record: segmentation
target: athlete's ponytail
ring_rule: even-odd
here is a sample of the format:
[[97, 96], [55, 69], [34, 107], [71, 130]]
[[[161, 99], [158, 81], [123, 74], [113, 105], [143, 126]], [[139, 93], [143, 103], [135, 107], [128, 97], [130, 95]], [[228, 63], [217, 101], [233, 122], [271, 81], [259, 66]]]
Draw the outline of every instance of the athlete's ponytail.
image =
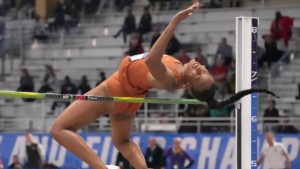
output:
[[215, 91], [216, 89], [214, 85], [208, 89], [205, 89], [201, 91], [198, 91], [193, 88], [192, 87], [191, 93], [194, 97], [200, 101], [202, 101], [206, 102], [209, 108], [212, 109], [220, 109], [226, 106], [233, 104], [240, 99], [245, 96], [249, 94], [256, 93], [264, 93], [272, 95], [275, 97], [280, 98], [277, 96], [272, 92], [265, 89], [250, 89], [241, 91], [231, 96], [229, 99], [221, 101], [218, 101], [213, 98], [215, 94]]
[[212, 98], [207, 100], [206, 101], [209, 108], [214, 109], [219, 109], [229, 105], [233, 104], [237, 101], [241, 99], [243, 97], [249, 94], [256, 93], [264, 93], [272, 95], [275, 97], [280, 98], [277, 96], [272, 92], [265, 89], [247, 89], [249, 90], [244, 90], [237, 93], [231, 96], [229, 99], [221, 101], [218, 101]]

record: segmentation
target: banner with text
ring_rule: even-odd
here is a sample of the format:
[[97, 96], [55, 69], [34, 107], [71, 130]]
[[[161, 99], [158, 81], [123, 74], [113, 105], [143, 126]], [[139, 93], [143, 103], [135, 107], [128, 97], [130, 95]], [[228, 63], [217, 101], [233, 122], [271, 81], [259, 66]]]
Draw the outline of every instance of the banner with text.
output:
[[[149, 134], [132, 134], [131, 139], [141, 146], [142, 151], [145, 151], [148, 145], [148, 137], [155, 137], [158, 143], [162, 148], [166, 148], [172, 146], [173, 140], [176, 136], [182, 138], [182, 145], [184, 149], [188, 151], [195, 161], [195, 163], [191, 169], [234, 169], [235, 161], [234, 157], [235, 141], [234, 135], [230, 134]], [[34, 134], [36, 141], [42, 145], [46, 154], [46, 161], [62, 168], [88, 168], [87, 164], [83, 162], [53, 140], [50, 134]], [[98, 133], [79, 134], [106, 164], [115, 164], [116, 158], [118, 152], [113, 146], [110, 134]], [[0, 151], [5, 168], [10, 164], [11, 164], [13, 155], [18, 155], [22, 162], [24, 162], [26, 141], [24, 134], [0, 134]], [[286, 134], [282, 135], [276, 135], [276, 141], [281, 142], [285, 145], [289, 155], [292, 164], [292, 168], [297, 168], [300, 164], [300, 151], [299, 147], [300, 141], [300, 135], [293, 134], [287, 135]], [[262, 146], [266, 144], [264, 139], [264, 135], [260, 134], [257, 141], [258, 145], [258, 152], [260, 152]], [[260, 169], [264, 169], [268, 168], [266, 162]]]

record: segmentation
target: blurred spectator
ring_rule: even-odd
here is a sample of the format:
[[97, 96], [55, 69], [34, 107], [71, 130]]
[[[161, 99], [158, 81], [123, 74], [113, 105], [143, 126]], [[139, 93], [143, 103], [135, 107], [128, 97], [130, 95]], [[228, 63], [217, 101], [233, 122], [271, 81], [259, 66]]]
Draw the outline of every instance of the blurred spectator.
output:
[[[181, 109], [185, 109], [186, 106], [188, 106], [186, 111], [187, 115], [183, 114], [186, 112], [180, 113], [179, 112], [179, 116], [188, 116], [190, 117], [192, 113], [190, 112], [194, 110], [195, 105], [189, 104], [179, 104], [178, 109], [183, 110]], [[187, 89], [185, 89], [183, 95], [182, 94], [181, 98], [188, 99], [194, 99], [194, 98]]]
[[[190, 114], [188, 113], [190, 112], [184, 112], [182, 117], [184, 118], [181, 121], [180, 128], [179, 126], [178, 133], [195, 133], [197, 132], [197, 128], [196, 123], [195, 125], [191, 125], [191, 123], [195, 123], [196, 122], [195, 121], [188, 119], [190, 120], [184, 119], [187, 118], [191, 118]], [[192, 106], [192, 107], [194, 110], [194, 111], [196, 110], [196, 106]]]
[[160, 36], [161, 35], [160, 31], [158, 27], [157, 27], [154, 29], [154, 33], [151, 40], [150, 47], [151, 48]]
[[58, 1], [56, 6], [54, 10], [55, 16], [54, 21], [49, 23], [48, 27], [51, 32], [56, 32], [58, 28], [60, 28], [64, 26], [65, 20], [64, 15], [65, 15], [62, 3]]
[[240, 7], [241, 3], [240, 0], [223, 0], [221, 1], [222, 5], [223, 8], [234, 7]]
[[208, 69], [209, 69], [209, 65], [207, 60], [205, 56], [203, 56], [202, 51], [203, 50], [199, 47], [200, 48], [196, 48], [195, 51], [195, 58], [194, 59], [202, 65], [203, 65]]
[[[25, 4], [29, 3], [30, 0], [15, 0], [15, 3], [14, 8], [18, 9], [17, 10], [23, 7]], [[10, 3], [14, 0], [7, 0], [11, 2], [9, 3], [12, 4]]]
[[135, 32], [131, 33], [131, 34], [129, 46], [129, 50], [128, 53], [130, 56], [140, 54], [144, 52], [144, 48], [143, 48], [141, 39], [138, 34], [137, 32]]
[[107, 79], [106, 78], [105, 72], [101, 71], [99, 75], [100, 75], [100, 81], [99, 79], [96, 83], [96, 86], [94, 87], [96, 87]]
[[19, 159], [17, 155], [14, 155], [13, 157], [13, 161], [11, 165], [8, 167], [11, 169], [22, 169], [23, 168], [21, 162], [20, 164]]
[[117, 158], [116, 161], [116, 165], [120, 167], [120, 169], [131, 169], [132, 168], [129, 162], [121, 153], [122, 152], [118, 152]]
[[132, 5], [134, 2], [134, 0], [116, 0], [117, 2], [119, 11], [121, 11], [125, 8], [124, 7]]
[[227, 74], [228, 80], [231, 76], [235, 76], [236, 70], [236, 61], [234, 60], [233, 59], [230, 63], [229, 67], [228, 76]]
[[[206, 118], [210, 117], [210, 115], [208, 107], [204, 105], [194, 105], [195, 107], [194, 112], [192, 117], [199, 117], [197, 118], [206, 117]], [[208, 122], [212, 122], [210, 121], [203, 120], [201, 124], [200, 124], [201, 126], [199, 131], [199, 129], [197, 125], [196, 128], [196, 132], [200, 131], [201, 133], [207, 133], [211, 132], [211, 126], [208, 126], [202, 123]]]
[[[279, 117], [279, 113], [277, 109], [275, 108], [276, 104], [277, 103], [273, 100], [269, 100], [268, 103], [268, 107], [269, 108], [265, 109], [263, 117], [266, 118], [277, 118]], [[270, 132], [276, 131], [276, 127], [277, 129], [276, 123], [278, 123], [278, 120], [264, 120], [264, 131], [267, 132], [272, 131]]]
[[[72, 83], [70, 78], [68, 77], [70, 76], [66, 76], [65, 79], [64, 83], [61, 87], [60, 95], [61, 94], [76, 94], [77, 90], [75, 85]], [[65, 104], [66, 109], [70, 104], [70, 101], [54, 101], [51, 108], [51, 113], [53, 113], [54, 112], [56, 107], [58, 103], [62, 103]]]
[[219, 99], [224, 100], [229, 99], [231, 97], [233, 93], [231, 90], [229, 85], [227, 84], [225, 84], [222, 89], [221, 92], [221, 98]]
[[65, 9], [65, 14], [66, 14], [70, 15], [71, 13], [72, 4], [73, 5], [74, 5], [78, 13], [80, 13], [82, 10], [82, 8], [84, 4], [83, 0], [64, 0], [63, 3], [63, 5]]
[[298, 96], [296, 96], [296, 100], [300, 100], [300, 82], [298, 85]]
[[208, 107], [204, 105], [195, 105], [195, 109], [196, 108], [194, 113], [193, 116], [194, 117], [210, 117]]
[[34, 90], [34, 84], [33, 79], [28, 72], [27, 69], [22, 69], [21, 72], [20, 85], [17, 90], [17, 91], [28, 92], [33, 92]]
[[140, 35], [141, 40], [143, 38], [143, 34], [145, 34], [152, 31], [152, 18], [149, 12], [149, 11], [148, 7], [145, 7], [144, 10], [144, 12], [140, 20], [139, 26], [138, 29], [137, 29]]
[[97, 13], [100, 14], [101, 14], [104, 7], [108, 4], [109, 6], [109, 12], [112, 13], [114, 8], [115, 0], [100, 0], [100, 5], [99, 5]]
[[83, 76], [82, 77], [81, 82], [79, 86], [77, 87], [77, 91], [81, 94], [83, 95], [84, 94], [91, 90], [91, 88], [89, 84], [88, 83], [87, 76], [85, 75]]
[[233, 51], [232, 46], [231, 46], [227, 44], [227, 40], [226, 38], [222, 38], [221, 43], [219, 45], [218, 49], [217, 49], [214, 61], [214, 65], [215, 65], [219, 57], [221, 57], [225, 59], [225, 65], [229, 65], [229, 64], [232, 59], [233, 55]]
[[[218, 133], [226, 133], [230, 131], [230, 125], [231, 127], [230, 120], [226, 120], [222, 119], [218, 120], [218, 118], [226, 118], [230, 117], [230, 115], [233, 108], [234, 110], [234, 106], [229, 106], [231, 107], [225, 107], [221, 109], [217, 110], [213, 109], [211, 109], [209, 113], [210, 115], [210, 117], [214, 117], [216, 120], [212, 122], [216, 123], [216, 125], [214, 126], [210, 126], [211, 128], [207, 131]], [[224, 87], [227, 85], [224, 85], [221, 91], [221, 98], [224, 97], [222, 98], [230, 97], [230, 95], [228, 87]]]
[[275, 139], [273, 133], [268, 133], [265, 135], [265, 139], [267, 143], [263, 148], [262, 148], [260, 156], [257, 162], [257, 167], [258, 167], [264, 162], [264, 158], [268, 164], [267, 164], [269, 168], [273, 169], [278, 168], [278, 169], [282, 168], [291, 169], [291, 165], [290, 161], [289, 156], [285, 147], [282, 143], [278, 142], [275, 142]]
[[[213, 117], [229, 117], [230, 115], [230, 111], [235, 107], [225, 107], [219, 110], [210, 110], [210, 116]], [[221, 90], [221, 94], [219, 98], [220, 100], [227, 99], [233, 94], [229, 93], [231, 92], [229, 86], [225, 84]], [[220, 122], [219, 120], [218, 123]]]
[[4, 169], [3, 163], [2, 160], [1, 153], [0, 155], [0, 169]]
[[[183, 169], [190, 168], [194, 163], [194, 159], [189, 155], [187, 151], [183, 150], [181, 146], [181, 139], [177, 137], [177, 138], [174, 139], [174, 143], [173, 147], [171, 147], [165, 152], [164, 156], [169, 159], [168, 163], [169, 169], [175, 169], [173, 168], [179, 169]], [[187, 160], [189, 161], [188, 165], [185, 166], [186, 159]]]
[[234, 92], [235, 92], [235, 84], [236, 86], [235, 81], [235, 76], [236, 78], [235, 74], [233, 74], [228, 76], [227, 77], [227, 83], [229, 86], [231, 91]]
[[[232, 113], [228, 110], [230, 109], [225, 108], [221, 108], [223, 109], [215, 110], [211, 109], [210, 112], [210, 117], [230, 117], [230, 113]], [[222, 122], [229, 122], [225, 120], [220, 121], [219, 119], [218, 121], [215, 122], [219, 124]], [[224, 125], [227, 127], [229, 127], [229, 125]], [[221, 127], [221, 125], [218, 125], [218, 127]], [[218, 130], [220, 130], [219, 128]], [[218, 132], [217, 130], [216, 132]]]
[[158, 145], [157, 144], [155, 138], [151, 137], [148, 141], [148, 148], [146, 150], [145, 158], [147, 165], [148, 168], [157, 169], [162, 169], [160, 168], [164, 167], [165, 163], [163, 155], [164, 153], [163, 149]]
[[123, 32], [123, 39], [125, 44], [127, 42], [126, 38], [127, 34], [129, 34], [135, 31], [136, 27], [135, 17], [132, 13], [132, 10], [130, 9], [128, 9], [128, 11], [127, 15], [124, 20], [124, 22], [121, 29], [115, 34], [117, 35], [114, 35], [114, 38], [117, 38], [121, 32], [122, 34]]
[[271, 28], [270, 29], [272, 37], [276, 40], [282, 39], [284, 43], [285, 47], [288, 47], [288, 43], [290, 39], [292, 36], [293, 19], [287, 16], [282, 16], [281, 12], [277, 11], [275, 14], [275, 18], [271, 24]]
[[43, 166], [43, 169], [58, 169], [60, 168], [51, 163], [50, 164], [45, 162]]
[[[20, 82], [20, 86], [18, 87], [17, 91], [28, 92], [33, 92], [34, 90], [34, 83], [33, 79], [28, 72], [27, 69], [22, 69], [21, 72]], [[25, 102], [32, 102], [36, 100], [32, 98], [31, 98], [23, 98], [21, 99]]]
[[257, 48], [257, 54], [258, 58], [257, 56], [258, 61], [262, 58], [265, 53], [265, 52], [264, 48], [258, 45]]
[[65, 28], [67, 32], [68, 34], [70, 30], [70, 28], [75, 27], [77, 27], [80, 18], [79, 17], [79, 13], [76, 8], [75, 4], [72, 4], [70, 11], [70, 15], [69, 13], [65, 19]]
[[0, 49], [1, 51], [4, 50], [5, 46], [4, 43], [5, 45], [5, 31], [6, 27], [5, 29], [5, 23], [4, 22], [0, 22]]
[[289, 117], [281, 117], [283, 118], [282, 121], [282, 125], [279, 125], [279, 126], [276, 131], [276, 133], [284, 133], [288, 134], [295, 133], [299, 133], [299, 132], [291, 123], [290, 125], [290, 121]]
[[[209, 4], [209, 8], [221, 8], [222, 6], [220, 2], [221, 1], [215, 0], [211, 0]], [[223, 0], [222, 2], [224, 2]]]
[[186, 64], [187, 63], [191, 60], [189, 56], [187, 55], [186, 54], [184, 50], [182, 49], [180, 49], [179, 52], [178, 58], [177, 58], [182, 64]]
[[46, 93], [52, 91], [53, 91], [53, 86], [55, 89], [56, 81], [56, 76], [51, 66], [47, 65], [45, 67], [45, 72], [44, 77], [43, 75], [41, 82], [42, 80], [42, 85], [38, 91], [40, 93]]
[[[221, 91], [221, 96], [220, 100], [225, 100], [230, 98], [234, 92], [232, 91], [230, 86], [227, 82], [223, 87]], [[234, 108], [234, 105], [230, 105], [230, 106], [225, 107], [222, 109], [226, 109], [227, 113], [228, 111], [228, 115], [229, 117], [231, 112]]]
[[183, 0], [172, 0], [170, 1], [169, 10], [173, 10], [173, 9], [177, 10], [181, 7], [182, 1]]
[[269, 68], [271, 68], [271, 64], [272, 62], [276, 62], [281, 58], [284, 53], [284, 52], [278, 49], [277, 46], [276, 41], [269, 35], [264, 35], [263, 38], [265, 42], [265, 54], [259, 59], [258, 60], [258, 67], [260, 68], [262, 67], [264, 62], [267, 62]]
[[173, 35], [168, 44], [166, 48], [166, 52], [164, 52], [168, 55], [173, 55], [179, 51], [180, 48], [181, 50], [181, 45], [177, 38], [176, 39], [175, 35]]
[[48, 40], [48, 36], [45, 28], [46, 28], [45, 24], [41, 21], [39, 15], [36, 15], [35, 19], [36, 23], [35, 21], [35, 26], [33, 32], [33, 38], [38, 40], [39, 41], [46, 41]]
[[156, 2], [160, 2], [160, 6], [159, 10], [163, 10], [164, 9], [166, 0], [148, 0], [150, 4], [150, 8], [151, 6], [152, 10], [155, 10], [155, 6]]
[[30, 168], [34, 169], [41, 168], [44, 162], [45, 157], [44, 150], [41, 144], [38, 143], [34, 141], [33, 135], [31, 133], [27, 133], [26, 136], [27, 145], [26, 146], [27, 163], [27, 167], [25, 167], [30, 169]]
[[8, 11], [11, 7], [11, 5], [10, 0], [2, 0], [2, 3], [0, 5], [0, 16], [5, 16]]
[[99, 6], [100, 2], [100, 0], [84, 0], [84, 11], [86, 15], [90, 15], [95, 14]]
[[230, 3], [230, 7], [241, 7], [241, 0], [231, 0]]
[[212, 75], [215, 80], [215, 83], [218, 88], [218, 89], [222, 89], [222, 87], [226, 81], [226, 79], [228, 72], [228, 68], [225, 64], [225, 62], [224, 58], [219, 58], [219, 59], [216, 65], [213, 66], [211, 72]]

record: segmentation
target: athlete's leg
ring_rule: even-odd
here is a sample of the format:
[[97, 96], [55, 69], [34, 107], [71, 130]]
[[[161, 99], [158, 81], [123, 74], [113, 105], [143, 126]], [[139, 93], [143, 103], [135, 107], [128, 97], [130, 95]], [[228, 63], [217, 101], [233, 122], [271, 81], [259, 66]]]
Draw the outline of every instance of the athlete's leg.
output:
[[133, 166], [134, 168], [139, 169], [147, 169], [147, 165], [139, 146], [135, 143], [130, 140], [130, 136], [133, 124], [134, 124], [135, 114], [129, 115], [119, 113], [117, 114], [110, 114], [110, 118], [112, 126], [112, 140], [115, 146], [122, 154]]
[[[76, 101], [68, 107], [56, 120], [53, 125], [51, 129], [51, 133], [54, 139], [60, 144], [87, 163], [91, 168], [96, 169], [106, 169], [105, 165], [89, 146], [85, 142], [76, 132], [80, 128], [87, 125], [95, 120], [100, 116], [107, 113], [115, 113], [116, 111], [114, 106], [112, 102], [81, 101]], [[106, 84], [105, 82], [96, 87], [86, 94], [89, 95], [93, 95], [108, 96], [109, 94], [106, 88]]]

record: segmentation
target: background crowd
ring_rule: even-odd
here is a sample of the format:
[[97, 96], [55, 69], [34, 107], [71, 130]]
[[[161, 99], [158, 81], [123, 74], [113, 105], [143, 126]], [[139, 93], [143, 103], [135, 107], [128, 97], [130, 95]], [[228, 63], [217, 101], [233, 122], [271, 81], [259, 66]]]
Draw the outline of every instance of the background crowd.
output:
[[[125, 45], [128, 45], [128, 51], [121, 55], [134, 55], [146, 52], [144, 49], [144, 42], [150, 42], [150, 48], [160, 36], [163, 27], [152, 22], [151, 14], [151, 10], [155, 10], [158, 2], [158, 10], [162, 10], [167, 9], [171, 10], [180, 8], [181, 0], [175, 2], [171, 1], [169, 5], [166, 5], [167, 1], [149, 1], [149, 6], [145, 7], [142, 16], [137, 23], [134, 13], [130, 7], [134, 2], [134, 0], [115, 0], [117, 1], [95, 0], [84, 1], [78, 0], [65, 0], [57, 3], [56, 7], [53, 9], [55, 14], [53, 19], [47, 22], [42, 22], [39, 17], [33, 13], [29, 16], [36, 20], [36, 27], [33, 33], [33, 39], [39, 40], [43, 43], [47, 43], [48, 38], [54, 34], [59, 30], [64, 29], [68, 34], [74, 27], [76, 28], [80, 22], [80, 17], [82, 14], [87, 15], [96, 15], [102, 12], [103, 9], [122, 11], [127, 6], [127, 14], [124, 18], [123, 26], [120, 29], [112, 38], [118, 38], [121, 33]], [[235, 92], [235, 54], [231, 45], [228, 43], [226, 38], [222, 38], [216, 51], [214, 56], [208, 57], [203, 54], [200, 45], [194, 44], [188, 47], [184, 45], [177, 39], [175, 33], [167, 46], [165, 53], [178, 59], [184, 64], [194, 59], [206, 67], [214, 78], [217, 89], [218, 89], [215, 98], [220, 100], [227, 99]], [[292, 35], [293, 19], [278, 12], [274, 13], [274, 20], [270, 26], [270, 33], [262, 36], [265, 43], [263, 47], [259, 46], [258, 49], [259, 58], [258, 63], [259, 70], [265, 68], [270, 69], [272, 64], [280, 59], [288, 48], [288, 42]], [[88, 83], [89, 82], [87, 76], [83, 76], [80, 82], [72, 81], [72, 77], [66, 76], [63, 82], [59, 82], [56, 78], [55, 72], [50, 65], [46, 65], [44, 74], [41, 78], [41, 86], [35, 86], [33, 79], [27, 69], [21, 69], [20, 85], [17, 91], [26, 91], [31, 92], [35, 91], [43, 93], [50, 92], [59, 92], [62, 94], [84, 94], [96, 85]], [[180, 115], [184, 117], [227, 117], [234, 116], [234, 107], [230, 106], [219, 110], [209, 110], [206, 106], [200, 105], [189, 105], [188, 110]], [[229, 132], [229, 127], [201, 127], [201, 132]], [[57, 102], [53, 102], [49, 115], [53, 114], [57, 106], [60, 105], [67, 107], [71, 102]], [[183, 127], [178, 130], [182, 132], [190, 132], [197, 131], [197, 126]], [[268, 108], [271, 110], [264, 114], [267, 117], [278, 117], [277, 113], [273, 113], [272, 108]], [[106, 79], [105, 72], [99, 72], [99, 80], [97, 85]], [[212, 0], [211, 4], [202, 7], [222, 7]], [[192, 97], [186, 90], [182, 97], [191, 99]], [[25, 102], [31, 102], [36, 101], [33, 99], [24, 99]], [[291, 132], [285, 129], [280, 132]], [[195, 52], [191, 55], [186, 54]]]
[[[21, 8], [25, 5], [29, 5], [33, 8], [27, 11], [26, 17], [35, 20], [35, 27], [32, 33], [32, 40], [41, 43], [49, 43], [50, 40], [59, 38], [59, 32], [63, 31], [67, 34], [71, 35], [80, 33], [80, 21], [81, 17], [88, 17], [100, 15], [104, 13], [121, 12], [126, 10], [123, 23], [119, 30], [111, 37], [116, 39], [121, 37], [128, 50], [124, 53], [120, 53], [120, 61], [122, 56], [135, 55], [145, 52], [145, 45], [150, 43], [150, 48], [156, 42], [165, 26], [162, 24], [153, 23], [151, 12], [158, 10], [179, 10], [184, 0], [149, 0], [149, 4], [143, 8], [143, 13], [141, 19], [136, 21], [135, 11], [130, 7], [136, 2], [133, 0], [63, 0], [58, 2], [53, 10], [54, 17], [46, 20], [46, 21], [35, 13], [33, 9], [35, 5], [34, 0], [0, 0], [0, 16], [8, 16], [11, 10], [17, 10]], [[195, 44], [187, 45], [182, 43], [175, 33], [167, 45], [165, 54], [170, 55], [176, 58], [184, 64], [194, 59], [206, 67], [209, 71], [214, 79], [217, 88], [216, 99], [221, 100], [230, 98], [235, 92], [235, 78], [236, 74], [235, 69], [236, 65], [235, 58], [235, 53], [232, 46], [225, 37], [220, 40], [219, 45], [213, 56], [207, 56], [203, 54], [200, 44]], [[40, 82], [38, 86], [34, 83], [34, 78], [30, 75], [30, 71], [25, 68], [21, 69], [20, 83], [16, 91], [48, 93], [46, 92], [53, 92], [63, 94], [84, 94], [107, 79], [104, 71], [98, 71], [99, 76], [96, 84], [91, 84], [87, 75], [82, 76], [80, 81], [75, 80], [68, 76], [65, 77], [63, 81], [59, 81], [53, 68], [52, 65], [45, 65], [45, 69], [40, 78]], [[257, 50], [258, 56], [258, 65], [259, 71], [265, 70], [269, 71], [274, 63], [280, 60], [289, 48], [289, 41], [292, 37], [293, 19], [278, 11], [274, 15], [274, 19], [270, 26], [270, 33], [260, 36], [264, 41], [264, 46], [259, 46]], [[210, 110], [206, 105], [189, 105], [185, 112], [180, 113], [179, 116], [184, 117], [191, 117], [190, 120], [182, 120], [177, 132], [182, 133], [193, 133], [197, 132], [206, 133], [226, 133], [231, 131], [228, 120], [218, 120], [218, 118], [235, 116], [234, 106], [229, 106], [219, 110]], [[144, 152], [145, 159], [149, 168], [160, 169], [165, 169], [168, 158], [170, 165], [179, 168], [188, 168], [194, 164], [194, 159], [180, 146], [181, 142], [180, 138], [174, 138], [174, 145], [167, 145], [166, 149], [161, 148], [154, 138], [150, 138], [148, 147]], [[28, 168], [58, 168], [57, 166], [47, 163], [44, 159], [44, 151], [42, 146], [34, 140], [31, 133], [27, 133], [26, 138], [27, 144], [25, 161], [15, 154], [12, 158], [12, 162], [9, 168], [17, 169]], [[268, 100], [268, 106], [264, 111], [263, 132], [286, 133], [299, 133], [298, 129], [291, 124], [288, 116], [280, 116], [275, 100]], [[212, 0], [208, 3], [202, 4], [201, 8], [240, 7], [240, 0]], [[216, 119], [217, 126], [195, 125], [185, 125], [193, 123], [192, 117], [207, 117]], [[54, 101], [46, 116], [53, 117], [59, 106], [65, 108], [70, 105], [71, 101]], [[131, 168], [129, 162], [123, 157], [121, 153], [118, 153], [116, 163], [117, 165], [127, 169]], [[183, 93], [182, 98], [193, 99], [193, 98], [186, 89]], [[155, 104], [150, 104], [151, 108], [157, 108], [162, 105]], [[35, 102], [35, 99], [23, 99], [24, 102]], [[3, 167], [0, 155], [0, 169], [4, 168]], [[180, 159], [174, 159], [180, 157], [173, 155], [181, 153]], [[160, 120], [159, 123], [168, 123], [168, 121]], [[161, 117], [169, 116], [161, 112]], [[299, 86], [299, 97], [296, 99], [300, 99], [300, 83]], [[280, 118], [276, 120], [268, 119], [267, 118]], [[180, 109], [186, 105], [179, 105]], [[185, 164], [185, 159], [190, 162]], [[174, 165], [172, 161], [178, 161]], [[290, 62], [287, 58], [286, 62]]]

